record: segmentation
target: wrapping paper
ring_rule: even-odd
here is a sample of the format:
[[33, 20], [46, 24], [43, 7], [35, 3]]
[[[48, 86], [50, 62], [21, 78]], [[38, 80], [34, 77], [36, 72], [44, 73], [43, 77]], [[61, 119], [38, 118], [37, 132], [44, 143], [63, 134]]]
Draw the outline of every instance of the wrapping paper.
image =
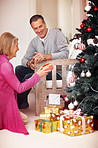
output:
[[60, 121], [50, 121], [38, 119], [39, 120], [35, 120], [35, 130], [45, 133], [49, 133], [58, 131], [60, 127]]
[[40, 115], [40, 119], [47, 120], [55, 121], [59, 121], [60, 120], [60, 116], [64, 114], [65, 113], [61, 112], [62, 110], [59, 111], [59, 113], [45, 113], [45, 111], [43, 110]]
[[45, 114], [46, 114], [49, 113], [47, 114], [52, 113], [59, 113], [59, 111], [61, 107], [61, 106], [54, 105], [50, 105], [46, 107], [44, 107]]
[[93, 116], [82, 116], [78, 115], [80, 114], [76, 115], [76, 112], [78, 113], [78, 111], [70, 113], [69, 114], [61, 115], [60, 118], [60, 132], [61, 132], [70, 136], [76, 136], [85, 134], [92, 133], [93, 131]]

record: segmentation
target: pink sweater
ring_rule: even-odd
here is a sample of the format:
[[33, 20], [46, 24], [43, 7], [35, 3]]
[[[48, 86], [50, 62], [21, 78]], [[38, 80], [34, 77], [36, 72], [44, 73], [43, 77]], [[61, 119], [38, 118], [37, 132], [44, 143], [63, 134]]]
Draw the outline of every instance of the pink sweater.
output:
[[19, 133], [23, 133], [23, 134], [27, 135], [28, 133], [25, 127], [21, 118], [19, 110], [17, 104], [17, 92], [20, 93], [21, 93], [29, 89], [35, 85], [40, 79], [39, 75], [36, 72], [33, 76], [33, 77], [28, 80], [24, 81], [26, 82], [20, 83], [19, 81], [14, 73], [13, 67], [11, 63], [9, 61], [6, 55], [2, 54], [4, 55], [0, 55], [0, 129], [7, 129], [13, 132]]

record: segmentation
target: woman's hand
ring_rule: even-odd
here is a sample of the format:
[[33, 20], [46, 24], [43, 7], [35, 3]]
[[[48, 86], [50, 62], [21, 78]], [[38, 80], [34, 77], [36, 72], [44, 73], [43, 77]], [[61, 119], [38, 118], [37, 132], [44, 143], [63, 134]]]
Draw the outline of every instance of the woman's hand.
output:
[[40, 77], [43, 77], [49, 74], [47, 73], [52, 71], [50, 70], [43, 70], [43, 69], [42, 65], [36, 72]]

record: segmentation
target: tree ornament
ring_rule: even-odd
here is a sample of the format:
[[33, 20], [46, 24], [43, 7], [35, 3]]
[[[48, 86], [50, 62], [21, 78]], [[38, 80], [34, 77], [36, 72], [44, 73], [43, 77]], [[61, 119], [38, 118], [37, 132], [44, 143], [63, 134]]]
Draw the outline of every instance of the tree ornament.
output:
[[70, 99], [65, 96], [63, 96], [63, 100], [65, 100], [65, 102], [68, 102], [69, 100]]
[[69, 80], [69, 86], [73, 87], [74, 85], [75, 87], [75, 81], [73, 77], [70, 77]]
[[65, 101], [68, 102], [69, 102], [69, 98], [65, 97]]
[[84, 26], [83, 22], [80, 26], [82, 29]]
[[98, 11], [98, 9], [95, 5], [94, 10], [94, 11]]
[[96, 44], [98, 43], [98, 39], [96, 38], [94, 38], [93, 43]]
[[71, 102], [68, 106], [68, 107], [70, 110], [74, 109], [74, 104]]
[[89, 32], [91, 32], [92, 28], [91, 30], [91, 27], [88, 27], [87, 30]]
[[78, 101], [76, 99], [74, 102], [74, 106], [77, 106], [78, 105]]
[[93, 39], [88, 39], [87, 42], [88, 45], [92, 44], [93, 46]]
[[78, 49], [79, 43], [77, 43], [74, 45], [74, 49]]
[[69, 80], [70, 83], [73, 83], [74, 82], [74, 78], [72, 77], [70, 77]]
[[75, 85], [75, 80], [73, 76], [72, 75], [72, 71], [68, 71], [67, 76], [67, 83], [68, 87], [71, 87]]
[[84, 60], [86, 59], [82, 58], [79, 60], [83, 63], [86, 61]]
[[81, 77], [85, 77], [85, 72], [83, 70], [80, 75]]
[[85, 12], [86, 10], [88, 12], [89, 10], [90, 12], [91, 6], [87, 5], [85, 8]]
[[88, 69], [88, 72], [86, 72], [86, 77], [91, 77], [91, 73]]
[[81, 50], [84, 50], [85, 49], [85, 45], [82, 43], [77, 47]]

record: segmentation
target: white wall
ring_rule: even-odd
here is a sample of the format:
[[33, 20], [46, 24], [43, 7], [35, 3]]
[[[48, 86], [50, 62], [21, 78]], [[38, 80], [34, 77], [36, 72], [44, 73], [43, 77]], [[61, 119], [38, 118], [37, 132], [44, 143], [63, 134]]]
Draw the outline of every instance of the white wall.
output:
[[[30, 34], [31, 30], [33, 32], [29, 24], [30, 13], [34, 13], [32, 12], [36, 10], [34, 9], [32, 11], [28, 11], [30, 10], [30, 7], [31, 1], [27, 0], [0, 0], [0, 35], [4, 32], [10, 32], [16, 36], [17, 38], [18, 36], [19, 42], [19, 49], [20, 49], [17, 53], [17, 57], [12, 59], [11, 62], [13, 64], [14, 68], [15, 66], [20, 64], [21, 63], [21, 59], [23, 56], [31, 39], [31, 32]], [[34, 8], [35, 8], [35, 2], [33, 7]], [[32, 1], [32, 6], [33, 4], [33, 0]]]
[[47, 27], [52, 28], [57, 28], [58, 26], [58, 16], [57, 12], [58, 14], [57, 5], [57, 0], [36, 0], [36, 12], [39, 14], [43, 15], [47, 24]]
[[76, 32], [76, 28], [80, 28], [80, 25], [83, 20], [84, 16], [86, 16], [86, 12], [85, 14], [84, 10], [87, 3], [87, 0], [79, 0], [81, 1], [77, 0], [72, 0], [72, 11], [71, 9], [72, 17], [72, 36], [74, 36], [74, 35], [77, 31]]
[[71, 0], [58, 0], [58, 27], [62, 29], [63, 32], [70, 40], [71, 36], [72, 29], [71, 22], [71, 18], [72, 20], [71, 15]]

